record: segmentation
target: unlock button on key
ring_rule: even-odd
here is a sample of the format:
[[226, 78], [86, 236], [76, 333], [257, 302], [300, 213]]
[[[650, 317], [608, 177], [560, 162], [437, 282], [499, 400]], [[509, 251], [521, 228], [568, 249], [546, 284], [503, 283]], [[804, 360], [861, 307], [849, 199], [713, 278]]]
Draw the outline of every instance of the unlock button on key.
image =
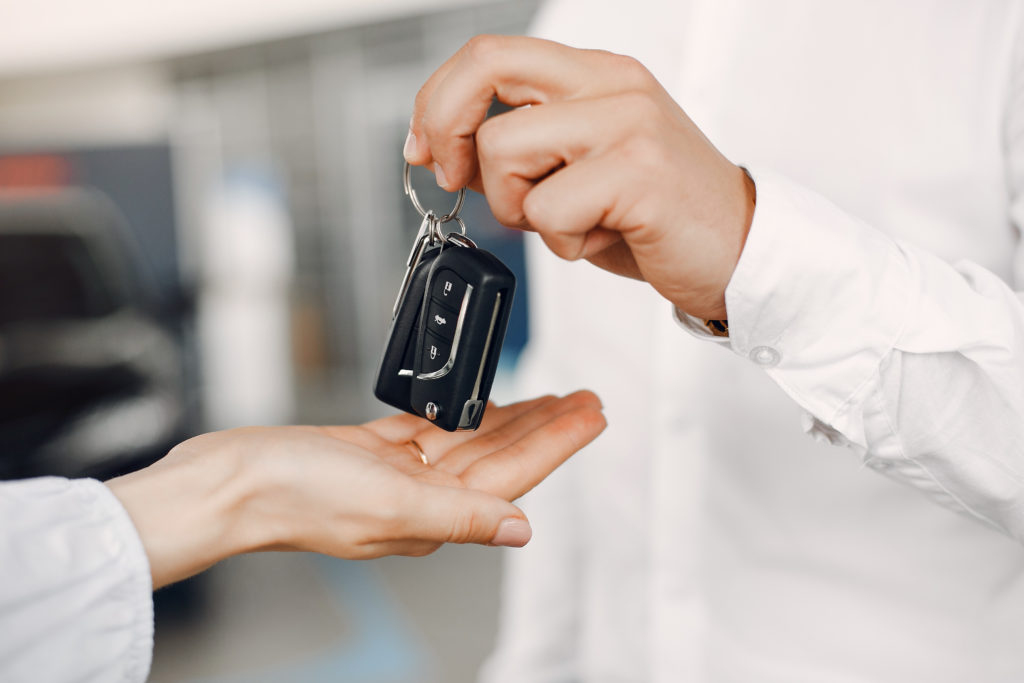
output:
[[443, 367], [448, 361], [451, 349], [450, 343], [428, 332], [424, 337], [424, 343], [422, 351], [421, 365], [422, 373], [427, 374], [435, 372]]

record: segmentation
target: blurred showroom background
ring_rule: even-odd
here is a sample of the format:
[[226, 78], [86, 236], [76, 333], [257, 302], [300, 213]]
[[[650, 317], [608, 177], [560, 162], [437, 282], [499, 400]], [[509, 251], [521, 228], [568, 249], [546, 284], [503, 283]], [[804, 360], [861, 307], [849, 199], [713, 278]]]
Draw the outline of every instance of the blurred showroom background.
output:
[[[427, 76], [473, 34], [525, 32], [540, 0], [295, 0], [252, 3], [239, 0], [178, 0], [172, 4], [126, 0], [0, 0], [0, 479], [53, 474], [104, 478], [151, 462], [191, 434], [245, 424], [357, 422], [391, 412], [372, 398], [371, 381], [418, 217], [402, 191], [402, 149], [414, 95]], [[494, 640], [500, 566], [497, 550], [453, 546], [423, 560], [392, 558], [364, 563], [276, 553], [234, 559], [192, 580], [158, 593], [153, 682], [337, 681], [416, 683], [471, 681]], [[463, 214], [472, 237], [523, 275], [521, 236], [497, 225], [480, 196], [470, 193]], [[510, 400], [503, 390], [527, 337], [525, 282], [521, 279], [494, 398]], [[452, 198], [435, 189], [428, 173], [416, 173], [413, 180], [427, 206], [448, 207]]]

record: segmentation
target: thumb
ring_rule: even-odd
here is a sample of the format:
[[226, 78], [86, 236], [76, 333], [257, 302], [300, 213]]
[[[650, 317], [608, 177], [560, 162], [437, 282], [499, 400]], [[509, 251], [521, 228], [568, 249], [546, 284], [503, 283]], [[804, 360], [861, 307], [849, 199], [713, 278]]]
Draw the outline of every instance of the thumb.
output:
[[416, 511], [412, 534], [415, 538], [443, 543], [473, 543], [499, 546], [522, 547], [530, 540], [533, 532], [522, 511], [503, 499], [477, 490], [456, 488], [422, 483], [413, 498]]

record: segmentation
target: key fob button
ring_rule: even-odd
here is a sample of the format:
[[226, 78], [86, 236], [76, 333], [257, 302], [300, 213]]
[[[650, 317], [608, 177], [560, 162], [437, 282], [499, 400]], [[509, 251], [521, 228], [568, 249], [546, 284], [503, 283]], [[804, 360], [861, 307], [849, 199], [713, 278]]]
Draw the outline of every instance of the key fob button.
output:
[[453, 310], [446, 308], [435, 301], [431, 301], [428, 308], [427, 319], [427, 330], [450, 342], [454, 335], [454, 331], [458, 317], [458, 313]]
[[431, 333], [427, 333], [424, 337], [421, 362], [422, 374], [429, 374], [441, 369], [447, 362], [449, 358], [451, 350], [451, 343]]
[[451, 269], [444, 268], [437, 271], [434, 275], [431, 296], [434, 300], [457, 311], [461, 304], [466, 288], [466, 282]]

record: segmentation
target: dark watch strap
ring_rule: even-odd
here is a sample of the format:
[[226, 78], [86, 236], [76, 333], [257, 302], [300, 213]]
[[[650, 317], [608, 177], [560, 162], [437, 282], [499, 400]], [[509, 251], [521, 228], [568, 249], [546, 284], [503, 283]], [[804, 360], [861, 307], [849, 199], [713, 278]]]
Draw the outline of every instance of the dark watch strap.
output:
[[728, 320], [704, 320], [704, 325], [713, 336], [720, 337], [729, 337], [729, 327]]

